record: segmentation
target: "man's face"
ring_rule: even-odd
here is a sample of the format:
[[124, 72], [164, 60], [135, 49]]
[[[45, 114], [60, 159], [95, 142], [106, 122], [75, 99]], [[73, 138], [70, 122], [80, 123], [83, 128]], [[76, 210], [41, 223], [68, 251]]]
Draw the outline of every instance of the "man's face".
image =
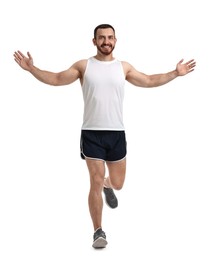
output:
[[107, 55], [111, 54], [115, 47], [115, 46], [117, 39], [116, 40], [114, 32], [111, 28], [107, 28], [105, 29], [99, 29], [97, 30], [96, 39], [93, 39], [93, 42], [96, 47], [97, 47], [98, 51], [102, 53], [103, 55]]

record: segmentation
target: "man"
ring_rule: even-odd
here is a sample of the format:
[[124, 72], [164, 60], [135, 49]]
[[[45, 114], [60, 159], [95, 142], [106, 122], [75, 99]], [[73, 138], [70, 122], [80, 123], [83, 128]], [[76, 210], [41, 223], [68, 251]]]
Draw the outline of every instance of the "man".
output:
[[[17, 50], [14, 54], [14, 59], [21, 68], [29, 72], [36, 78], [43, 83], [55, 86], [68, 85], [79, 79], [81, 84], [84, 100], [84, 106], [83, 123], [81, 129], [81, 140], [80, 144], [81, 152], [81, 156], [86, 162], [90, 177], [90, 188], [88, 200], [90, 213], [94, 229], [93, 244], [93, 248], [104, 248], [107, 244], [106, 235], [102, 228], [102, 213], [103, 205], [102, 192], [104, 192], [106, 203], [112, 208], [118, 207], [118, 201], [113, 190], [120, 190], [124, 183], [126, 171], [126, 139], [123, 121], [123, 109], [124, 87], [126, 80], [135, 86], [148, 88], [160, 86], [169, 82], [179, 76], [183, 76], [193, 71], [197, 63], [192, 59], [183, 64], [183, 59], [178, 62], [174, 70], [166, 73], [161, 74], [147, 75], [136, 70], [132, 65], [127, 62], [114, 59], [113, 52], [117, 41], [114, 28], [108, 24], [100, 24], [94, 30], [94, 34], [93, 43], [97, 49], [96, 55], [87, 59], [77, 61], [71, 67], [64, 71], [57, 73], [42, 70], [33, 65], [33, 59], [29, 51], [26, 56], [21, 52]], [[107, 166], [109, 175], [105, 179], [105, 166]]]

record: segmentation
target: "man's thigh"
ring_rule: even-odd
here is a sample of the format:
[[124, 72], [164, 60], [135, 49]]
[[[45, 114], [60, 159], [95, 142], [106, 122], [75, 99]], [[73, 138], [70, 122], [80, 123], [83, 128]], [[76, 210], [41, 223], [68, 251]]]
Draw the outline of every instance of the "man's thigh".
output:
[[114, 189], [121, 189], [123, 185], [125, 180], [126, 170], [126, 158], [123, 159], [119, 161], [113, 162], [106, 162], [108, 168], [110, 180], [112, 185]]
[[105, 173], [105, 162], [103, 160], [89, 159], [85, 158], [86, 162], [89, 172], [90, 176], [90, 180], [96, 182], [94, 181], [98, 182], [102, 182], [104, 181]]

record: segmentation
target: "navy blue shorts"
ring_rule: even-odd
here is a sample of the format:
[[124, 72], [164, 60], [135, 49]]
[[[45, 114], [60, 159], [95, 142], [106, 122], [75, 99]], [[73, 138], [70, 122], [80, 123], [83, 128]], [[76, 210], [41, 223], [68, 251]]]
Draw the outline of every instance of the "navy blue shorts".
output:
[[112, 162], [121, 160], [125, 158], [127, 151], [127, 145], [126, 140], [125, 131], [112, 131], [106, 130], [108, 131], [98, 130], [82, 130], [81, 133], [80, 144], [81, 158], [84, 159], [86, 158], [91, 159], [95, 159], [107, 161], [112, 161]]

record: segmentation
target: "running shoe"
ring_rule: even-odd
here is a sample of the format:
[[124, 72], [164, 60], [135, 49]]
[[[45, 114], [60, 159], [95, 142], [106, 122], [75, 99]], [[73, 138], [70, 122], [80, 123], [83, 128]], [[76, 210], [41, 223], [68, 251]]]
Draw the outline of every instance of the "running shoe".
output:
[[104, 248], [105, 248], [107, 244], [106, 235], [104, 231], [100, 228], [98, 228], [95, 232], [93, 236], [94, 242], [93, 240], [93, 245], [92, 245], [95, 249]]
[[103, 190], [105, 195], [105, 199], [108, 206], [112, 208], [116, 208], [118, 205], [118, 201], [116, 195], [115, 196], [114, 192], [112, 188], [109, 188], [103, 187]]

